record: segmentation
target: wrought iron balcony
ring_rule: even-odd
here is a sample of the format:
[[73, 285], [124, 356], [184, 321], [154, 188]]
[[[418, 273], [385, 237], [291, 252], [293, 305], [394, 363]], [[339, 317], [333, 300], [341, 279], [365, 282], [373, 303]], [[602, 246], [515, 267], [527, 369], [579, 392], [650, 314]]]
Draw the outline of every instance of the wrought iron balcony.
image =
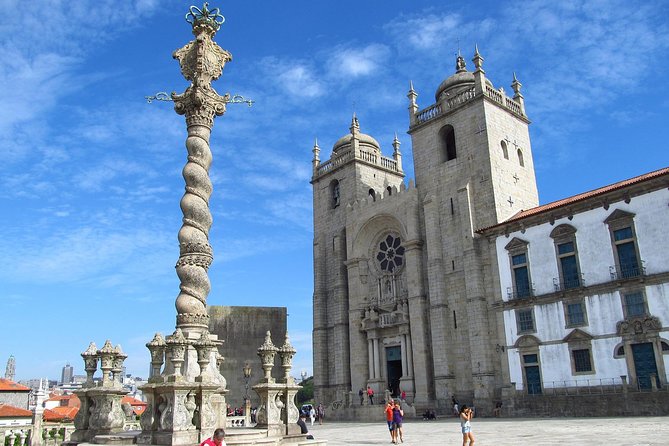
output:
[[610, 266], [609, 269], [611, 280], [618, 280], [627, 279], [646, 276], [646, 269], [642, 260], [639, 264], [621, 265], [619, 268], [615, 266]]
[[507, 297], [509, 300], [526, 299], [531, 297], [535, 295], [534, 284], [530, 287], [507, 287]]
[[555, 292], [560, 292], [578, 288], [585, 286], [585, 281], [582, 273], [577, 276], [568, 278], [565, 280], [561, 280], [558, 278], [553, 278], [553, 283]]

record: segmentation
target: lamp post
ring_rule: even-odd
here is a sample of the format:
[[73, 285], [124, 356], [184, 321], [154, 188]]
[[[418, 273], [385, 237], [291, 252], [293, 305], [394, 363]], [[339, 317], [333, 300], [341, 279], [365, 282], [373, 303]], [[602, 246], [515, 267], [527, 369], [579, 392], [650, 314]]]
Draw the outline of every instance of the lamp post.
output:
[[243, 369], [243, 373], [245, 380], [245, 395], [244, 399], [247, 400], [249, 399], [248, 388], [249, 390], [249, 381], [252, 374], [252, 369], [248, 361], [244, 365]]
[[245, 425], [246, 427], [250, 426], [251, 420], [250, 411], [251, 407], [250, 400], [248, 392], [249, 388], [249, 381], [252, 374], [252, 369], [249, 362], [246, 360], [243, 370], [243, 375], [245, 379], [245, 386], [244, 407]]

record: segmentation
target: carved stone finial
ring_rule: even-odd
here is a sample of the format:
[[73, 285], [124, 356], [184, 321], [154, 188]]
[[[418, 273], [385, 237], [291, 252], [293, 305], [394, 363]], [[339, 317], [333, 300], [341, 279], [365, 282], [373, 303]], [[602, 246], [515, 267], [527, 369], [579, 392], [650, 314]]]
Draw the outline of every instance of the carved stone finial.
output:
[[276, 346], [272, 343], [271, 335], [270, 331], [266, 331], [266, 336], [264, 342], [258, 349], [258, 355], [261, 359], [262, 365], [265, 375], [264, 377], [267, 382], [272, 382], [271, 372], [274, 364], [274, 359], [276, 354], [278, 350]]
[[516, 96], [520, 96], [521, 94], [520, 92], [522, 85], [518, 80], [514, 71], [513, 73], [513, 80], [511, 86]]
[[393, 143], [394, 152], [395, 154], [400, 153], [400, 146], [401, 144], [398, 138], [397, 133], [396, 131], [395, 133]]
[[85, 351], [81, 353], [85, 365], [85, 369], [87, 376], [85, 387], [90, 387], [94, 385], [93, 376], [97, 370], [98, 358], [98, 350], [94, 342], [91, 342], [88, 347]]
[[151, 370], [149, 379], [153, 380], [160, 375], [162, 366], [164, 362], [165, 351], [167, 346], [163, 337], [160, 333], [156, 333], [151, 341], [146, 344], [146, 347], [149, 349], [151, 358]]
[[290, 371], [292, 368], [292, 359], [296, 353], [296, 350], [290, 343], [288, 332], [286, 332], [285, 340], [283, 345], [278, 349], [278, 353], [281, 359], [281, 365], [284, 370], [284, 382], [291, 382]]
[[195, 33], [196, 28], [205, 27], [211, 29], [212, 34], [218, 31], [225, 20], [224, 16], [220, 14], [219, 8], [215, 8], [211, 10], [208, 9], [208, 2], [204, 2], [202, 9], [198, 8], [195, 6], [191, 6], [185, 17], [186, 21], [192, 25], [194, 31]]
[[173, 334], [166, 339], [167, 348], [170, 354], [169, 356], [173, 369], [173, 376], [176, 381], [182, 379], [181, 367], [185, 360], [185, 355], [188, 342], [184, 336], [180, 328], [177, 328]]
[[476, 68], [476, 71], [479, 71], [483, 72], [482, 65], [482, 64], [484, 60], [480, 53], [479, 52], [478, 47], [479, 46], [475, 45], [475, 52], [474, 56], [472, 60], [473, 61]]
[[210, 380], [210, 375], [208, 372], [208, 366], [210, 362], [210, 357], [211, 353], [215, 347], [215, 343], [210, 338], [210, 334], [208, 330], [202, 332], [200, 337], [194, 344], [197, 354], [197, 362], [200, 368], [199, 380], [203, 382]]
[[102, 348], [97, 351], [97, 355], [99, 356], [100, 360], [100, 367], [102, 371], [102, 386], [104, 387], [113, 386], [112, 376], [110, 374], [114, 368], [115, 350], [110, 341], [111, 340], [106, 340]]

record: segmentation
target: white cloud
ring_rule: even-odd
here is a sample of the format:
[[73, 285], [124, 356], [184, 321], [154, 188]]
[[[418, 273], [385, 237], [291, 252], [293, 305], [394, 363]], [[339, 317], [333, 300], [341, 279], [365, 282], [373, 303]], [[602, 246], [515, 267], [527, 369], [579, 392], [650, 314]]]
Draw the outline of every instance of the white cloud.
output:
[[380, 74], [379, 72], [384, 68], [390, 54], [390, 50], [387, 46], [379, 44], [371, 44], [361, 48], [353, 47], [336, 49], [331, 57], [329, 68], [332, 75], [345, 79], [349, 77], [355, 77]]
[[[275, 62], [273, 67], [267, 67], [272, 71], [276, 71], [275, 76], [280, 87], [288, 93], [296, 96], [300, 98], [314, 98], [324, 95], [324, 89], [320, 80], [318, 80], [318, 76], [310, 66], [298, 62], [290, 63], [281, 63]], [[269, 58], [266, 63], [271, 65]]]

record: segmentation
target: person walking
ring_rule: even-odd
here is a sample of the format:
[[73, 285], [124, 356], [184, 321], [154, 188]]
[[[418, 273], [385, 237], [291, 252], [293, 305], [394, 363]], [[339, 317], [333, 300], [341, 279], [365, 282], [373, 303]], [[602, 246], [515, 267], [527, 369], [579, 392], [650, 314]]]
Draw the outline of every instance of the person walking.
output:
[[458, 400], [454, 397], [456, 396], [452, 396], [452, 400], [453, 414], [454, 416], [458, 417], [460, 416], [460, 412]]
[[360, 388], [358, 393], [360, 400], [360, 405], [362, 406], [364, 402], [364, 396], [365, 392], [363, 388]]
[[317, 409], [317, 415], [319, 422], [320, 426], [321, 425], [323, 424], [324, 414], [324, 406], [320, 402], [318, 406]]
[[395, 444], [395, 433], [393, 423], [393, 410], [394, 406], [392, 401], [390, 399], [386, 404], [385, 408], [385, 412], [387, 423], [391, 438], [391, 442]]
[[369, 399], [370, 405], [373, 405], [374, 392], [372, 388], [369, 385], [367, 388], [367, 395]]
[[394, 440], [394, 444], [403, 443], [403, 431], [402, 427], [403, 419], [404, 414], [399, 401], [395, 401], [393, 409], [393, 422]]
[[470, 446], [474, 446], [475, 440], [474, 436], [471, 429], [471, 420], [473, 417], [473, 411], [465, 405], [463, 405], [460, 415], [460, 422], [463, 439], [462, 446], [467, 446], [468, 443]]
[[226, 446], [226, 443], [224, 439], [225, 435], [225, 432], [223, 428], [217, 428], [209, 439], [204, 440], [199, 446]]
[[313, 426], [315, 420], [316, 414], [316, 412], [312, 404], [311, 407], [309, 411], [309, 415], [310, 421], [311, 426]]

